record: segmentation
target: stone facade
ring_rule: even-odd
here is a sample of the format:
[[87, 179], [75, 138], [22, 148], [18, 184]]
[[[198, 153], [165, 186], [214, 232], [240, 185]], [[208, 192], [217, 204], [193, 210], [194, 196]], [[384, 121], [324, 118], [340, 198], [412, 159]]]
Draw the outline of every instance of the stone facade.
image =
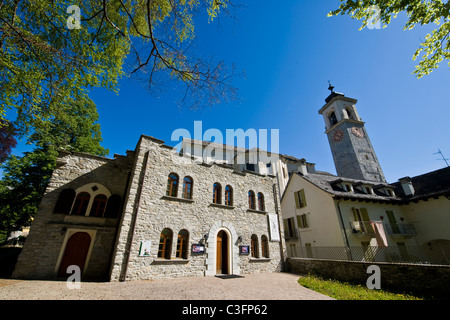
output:
[[[19, 259], [13, 277], [20, 278], [56, 278], [66, 256], [71, 237], [77, 233], [89, 234], [90, 240], [82, 273], [83, 279], [106, 280], [116, 281], [213, 275], [218, 273], [218, 259], [223, 262], [223, 273], [236, 275], [250, 273], [282, 271], [286, 249], [282, 237], [281, 213], [275, 176], [237, 171], [234, 166], [218, 164], [205, 164], [177, 153], [162, 141], [148, 136], [141, 136], [135, 151], [110, 159], [81, 154], [63, 153], [59, 159], [59, 166], [54, 172]], [[82, 192], [91, 192], [91, 199], [101, 192], [107, 198], [106, 211], [110, 210], [109, 205], [113, 195], [120, 196], [119, 213], [114, 217], [92, 216], [99, 202], [90, 200], [85, 214], [76, 216], [74, 212]], [[69, 214], [55, 213], [62, 190], [71, 189], [76, 191], [76, 199]], [[232, 204], [213, 204], [213, 186], [216, 182], [222, 186], [221, 195], [223, 200], [225, 186], [232, 186]], [[264, 194], [264, 210], [249, 209], [248, 190]], [[174, 172], [179, 178], [177, 196], [167, 195], [168, 178]], [[181, 196], [184, 176], [193, 180], [191, 197], [186, 199]], [[166, 245], [167, 256], [159, 257], [163, 229], [171, 232]], [[187, 235], [187, 249], [182, 256], [178, 241], [181, 230]], [[218, 235], [222, 230], [225, 234], [220, 259], [218, 251]], [[191, 250], [194, 244], [204, 245], [204, 254], [193, 254]], [[257, 249], [257, 254], [242, 254], [241, 247], [246, 246], [251, 249], [252, 245]], [[150, 243], [149, 254], [141, 255], [141, 246]], [[270, 229], [269, 216], [277, 222], [277, 229]], [[252, 236], [258, 240], [252, 243]]]

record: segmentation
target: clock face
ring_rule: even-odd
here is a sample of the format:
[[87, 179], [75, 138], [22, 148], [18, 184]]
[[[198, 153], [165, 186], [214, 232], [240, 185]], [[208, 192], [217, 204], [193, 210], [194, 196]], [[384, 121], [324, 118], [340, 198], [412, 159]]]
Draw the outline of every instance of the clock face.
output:
[[334, 142], [339, 142], [343, 139], [344, 133], [342, 130], [338, 129], [339, 130], [334, 131], [332, 138]]
[[364, 131], [361, 129], [363, 128], [353, 127], [351, 130], [354, 135], [360, 138], [362, 138], [364, 135]]

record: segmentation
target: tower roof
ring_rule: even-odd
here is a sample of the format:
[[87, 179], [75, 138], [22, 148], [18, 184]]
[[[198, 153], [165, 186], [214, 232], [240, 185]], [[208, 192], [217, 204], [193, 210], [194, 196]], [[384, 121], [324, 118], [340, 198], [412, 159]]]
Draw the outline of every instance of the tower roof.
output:
[[325, 100], [326, 103], [330, 102], [334, 97], [339, 96], [344, 96], [344, 94], [340, 93], [334, 91], [334, 86], [332, 86], [329, 80], [329, 84], [328, 91], [329, 89], [331, 93], [330, 94]]

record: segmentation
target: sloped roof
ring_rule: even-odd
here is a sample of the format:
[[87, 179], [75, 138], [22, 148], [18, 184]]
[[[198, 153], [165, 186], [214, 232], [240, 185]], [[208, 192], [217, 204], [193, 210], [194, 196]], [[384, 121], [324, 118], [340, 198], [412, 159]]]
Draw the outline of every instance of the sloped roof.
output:
[[[384, 187], [393, 189], [393, 186], [387, 183], [382, 183], [378, 182], [343, 178], [327, 173], [311, 173], [304, 175], [296, 171], [295, 173], [324, 191], [335, 197], [349, 199], [373, 201], [378, 201], [397, 202], [402, 199], [398, 196], [389, 196], [377, 191], [379, 189]], [[372, 186], [374, 193], [370, 194], [365, 193], [354, 188], [354, 192], [349, 192], [342, 189], [337, 185], [343, 181], [356, 185], [360, 184]]]
[[399, 196], [408, 200], [416, 200], [431, 197], [442, 195], [446, 195], [450, 196], [450, 166], [442, 169], [437, 170], [417, 176], [410, 178], [413, 187], [415, 191], [414, 196], [406, 196], [404, 192], [400, 182], [396, 182], [391, 185], [395, 186], [397, 191], [396, 192]]

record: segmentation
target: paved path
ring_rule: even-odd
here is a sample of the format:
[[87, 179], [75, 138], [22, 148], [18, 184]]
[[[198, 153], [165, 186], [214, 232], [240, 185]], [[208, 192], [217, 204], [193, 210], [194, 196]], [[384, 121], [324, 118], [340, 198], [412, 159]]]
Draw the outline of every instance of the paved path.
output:
[[0, 279], [0, 300], [140, 300], [328, 300], [332, 298], [302, 287], [297, 281], [300, 276], [288, 273], [264, 273], [262, 274], [250, 274], [239, 277], [224, 278], [214, 277], [202, 277], [175, 279], [119, 282], [98, 283], [90, 282], [82, 282], [80, 289], [68, 289], [66, 281], [45, 281]]

